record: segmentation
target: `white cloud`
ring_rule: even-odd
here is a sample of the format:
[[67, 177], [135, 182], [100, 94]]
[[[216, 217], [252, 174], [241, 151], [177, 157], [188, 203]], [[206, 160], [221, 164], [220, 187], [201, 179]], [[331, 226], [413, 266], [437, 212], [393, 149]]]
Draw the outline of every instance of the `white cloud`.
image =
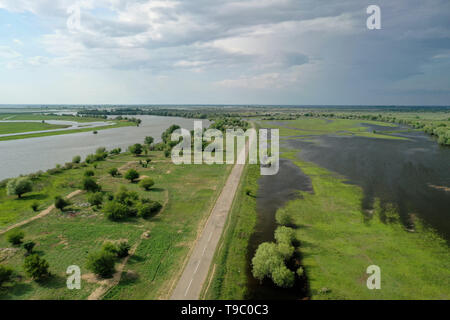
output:
[[14, 50], [7, 46], [0, 46], [0, 58], [3, 59], [12, 59], [17, 58], [22, 56], [20, 53]]
[[23, 42], [21, 40], [17, 39], [13, 39], [14, 44], [21, 46], [23, 46]]

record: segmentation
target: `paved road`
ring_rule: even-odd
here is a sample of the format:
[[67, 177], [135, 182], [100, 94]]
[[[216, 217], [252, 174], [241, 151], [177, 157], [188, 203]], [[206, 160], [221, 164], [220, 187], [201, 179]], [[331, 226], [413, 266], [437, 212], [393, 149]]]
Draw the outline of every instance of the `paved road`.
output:
[[[198, 240], [179, 281], [171, 296], [170, 300], [198, 300], [203, 284], [206, 279], [217, 245], [219, 241], [238, 186], [245, 164], [235, 164], [219, 196], [199, 239]], [[239, 155], [241, 157], [248, 157], [248, 148], [244, 148]]]

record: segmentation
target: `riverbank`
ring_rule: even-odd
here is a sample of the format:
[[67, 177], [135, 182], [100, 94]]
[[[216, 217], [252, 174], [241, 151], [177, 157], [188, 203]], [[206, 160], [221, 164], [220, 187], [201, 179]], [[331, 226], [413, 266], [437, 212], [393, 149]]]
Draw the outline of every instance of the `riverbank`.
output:
[[[0, 137], [0, 141], [6, 141], [24, 139], [42, 137], [61, 135], [71, 134], [76, 133], [100, 131], [101, 130], [117, 128], [133, 126], [137, 126], [134, 122], [126, 121], [115, 121], [110, 124], [96, 127], [73, 129], [57, 131], [42, 132], [32, 133], [26, 133], [14, 135]], [[31, 129], [26, 131], [32, 131]]]
[[35, 123], [25, 122], [15, 122], [17, 123], [9, 122], [0, 122], [0, 135], [13, 134], [21, 133], [25, 132], [46, 130], [61, 129], [69, 127], [69, 125], [63, 125], [43, 123], [39, 122]]

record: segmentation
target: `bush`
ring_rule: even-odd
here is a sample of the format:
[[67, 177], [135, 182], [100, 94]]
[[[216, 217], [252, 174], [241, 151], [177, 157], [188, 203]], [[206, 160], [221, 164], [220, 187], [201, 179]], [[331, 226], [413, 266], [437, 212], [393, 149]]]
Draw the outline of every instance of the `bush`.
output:
[[142, 155], [143, 149], [143, 148], [141, 144], [135, 144], [129, 147], [129, 152], [135, 155], [136, 156], [140, 155], [141, 153]]
[[274, 269], [283, 265], [284, 265], [283, 259], [277, 249], [277, 245], [274, 243], [265, 242], [260, 245], [256, 251], [255, 255], [252, 260], [252, 273], [255, 278], [261, 281], [266, 277], [270, 277]]
[[33, 250], [35, 246], [35, 243], [33, 241], [29, 241], [23, 244], [24, 247], [27, 252], [27, 254], [32, 254]]
[[104, 207], [104, 211], [107, 218], [114, 221], [118, 221], [124, 219], [129, 216], [129, 208], [128, 206], [124, 204], [114, 200], [107, 203]]
[[74, 157], [73, 157], [72, 161], [73, 163], [77, 163], [77, 164], [81, 162], [81, 157], [80, 156], [76, 156]]
[[280, 227], [278, 227], [275, 231], [275, 238], [278, 243], [285, 243], [291, 245], [295, 238], [295, 233], [294, 229], [288, 227], [282, 226]]
[[55, 203], [54, 201], [55, 208], [60, 209], [58, 210], [64, 211], [64, 208], [71, 204], [70, 203], [70, 202], [66, 200], [60, 196], [56, 196], [55, 199]]
[[108, 173], [113, 177], [117, 176], [118, 174], [119, 173], [117, 168], [112, 168], [108, 170]]
[[0, 287], [5, 283], [10, 281], [11, 279], [12, 273], [13, 275], [13, 271], [11, 268], [4, 266], [0, 265]]
[[127, 189], [126, 188], [122, 186], [118, 192], [114, 195], [114, 199], [117, 201], [130, 207], [135, 206], [136, 202], [139, 198], [138, 194], [135, 192], [131, 191], [127, 191]]
[[299, 267], [296, 272], [299, 277], [303, 277], [304, 275], [304, 269], [303, 267]]
[[19, 245], [21, 244], [24, 237], [24, 232], [18, 229], [13, 229], [7, 233], [7, 240], [13, 245]]
[[131, 248], [131, 246], [125, 241], [121, 242], [120, 242], [117, 249], [117, 253], [118, 258], [123, 258], [128, 256], [129, 255], [129, 251]]
[[130, 182], [134, 182], [135, 180], [139, 178], [139, 173], [134, 169], [130, 169], [126, 172], [125, 177], [128, 180], [130, 180]]
[[293, 246], [286, 243], [279, 243], [277, 249], [280, 254], [281, 254], [285, 261], [290, 259], [291, 258], [293, 254], [295, 249]]
[[168, 158], [169, 158], [171, 154], [171, 150], [169, 149], [165, 149], [164, 152], [165, 157]]
[[82, 182], [82, 189], [89, 192], [100, 192], [101, 190], [100, 184], [99, 186], [92, 177], [85, 177]]
[[115, 255], [117, 254], [118, 248], [116, 245], [110, 242], [108, 242], [103, 244], [102, 249], [104, 251], [112, 254]]
[[92, 170], [87, 170], [84, 172], [84, 176], [87, 177], [91, 177], [95, 175], [94, 171]]
[[7, 194], [10, 195], [17, 195], [19, 199], [24, 193], [31, 192], [32, 190], [32, 185], [31, 180], [25, 177], [20, 177], [22, 178], [13, 179], [7, 182]]
[[159, 202], [153, 201], [149, 201], [151, 202], [146, 202], [141, 204], [139, 207], [138, 212], [138, 216], [143, 218], [145, 219], [150, 217], [156, 214], [161, 210], [162, 206]]
[[154, 138], [150, 136], [146, 136], [148, 137], [145, 137], [145, 144], [149, 146], [152, 144], [153, 144], [154, 140]]
[[87, 199], [89, 203], [93, 206], [95, 206], [99, 207], [103, 202], [103, 195], [101, 192], [97, 192], [89, 195]]
[[87, 156], [85, 160], [85, 161], [87, 164], [91, 164], [91, 163], [95, 162], [95, 155], [91, 154]]
[[278, 286], [284, 288], [289, 288], [293, 286], [295, 281], [295, 274], [284, 265], [283, 265], [276, 268], [272, 271], [272, 276], [271, 276], [274, 283]]
[[290, 216], [287, 212], [287, 211], [283, 209], [279, 209], [276, 213], [276, 222], [281, 225], [284, 226], [290, 225], [292, 224], [292, 220]]
[[110, 154], [115, 155], [117, 155], [121, 153], [121, 148], [116, 148], [112, 150], [111, 149]]
[[41, 258], [36, 254], [28, 255], [25, 259], [24, 265], [24, 269], [27, 275], [36, 280], [41, 280], [45, 277], [46, 277], [50, 275], [48, 262], [45, 259]]
[[39, 205], [37, 202], [33, 202], [31, 205], [31, 209], [35, 212], [38, 211]]
[[154, 183], [153, 179], [149, 178], [144, 178], [139, 182], [139, 186], [148, 191], [149, 190], [152, 188], [155, 183]]
[[107, 278], [112, 276], [115, 271], [114, 264], [115, 266], [115, 255], [110, 252], [103, 250], [98, 252], [92, 253], [88, 256], [87, 261], [87, 268], [97, 275], [103, 278]]

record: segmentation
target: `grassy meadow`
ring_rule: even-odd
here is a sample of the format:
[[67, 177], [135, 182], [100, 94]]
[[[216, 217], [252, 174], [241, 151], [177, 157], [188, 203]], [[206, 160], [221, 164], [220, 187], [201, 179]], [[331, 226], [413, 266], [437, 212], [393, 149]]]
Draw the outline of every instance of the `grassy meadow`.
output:
[[5, 122], [0, 124], [0, 134], [12, 134], [33, 131], [47, 130], [56, 129], [60, 129], [70, 127], [67, 125], [60, 125], [44, 123], [23, 122], [19, 122], [11, 123]]
[[[14, 268], [14, 280], [0, 288], [0, 299], [85, 299], [105, 283], [86, 269], [87, 257], [89, 253], [99, 250], [105, 242], [117, 242], [125, 240], [136, 250], [124, 267], [119, 284], [107, 291], [99, 298], [112, 299], [150, 299], [167, 298], [170, 289], [177, 280], [192, 244], [206, 219], [229, 173], [230, 166], [218, 165], [204, 166], [186, 165], [176, 166], [160, 152], [153, 151], [147, 156], [133, 156], [128, 153], [108, 157], [105, 161], [96, 162], [96, 169], [92, 164], [85, 167], [63, 170], [54, 174], [45, 173], [33, 180], [34, 191], [24, 195], [22, 199], [6, 195], [4, 186], [0, 190], [0, 205], [1, 229], [37, 214], [30, 208], [32, 201], [38, 201], [40, 211], [52, 204], [54, 196], [59, 195], [64, 196], [79, 188], [84, 172], [88, 169], [95, 171], [94, 177], [107, 194], [117, 192], [123, 185], [130, 191], [135, 191], [142, 197], [160, 202], [163, 206], [162, 210], [150, 219], [132, 218], [120, 222], [108, 221], [101, 209], [88, 205], [86, 192], [71, 199], [71, 204], [64, 212], [54, 209], [50, 214], [20, 227], [25, 234], [25, 241], [33, 240], [36, 244], [35, 251], [49, 262], [51, 277], [41, 283], [34, 282], [24, 273], [23, 266], [25, 250], [21, 247], [16, 247], [7, 242], [5, 234], [0, 235], [0, 264]], [[146, 191], [136, 183], [131, 183], [122, 176], [113, 177], [108, 174], [108, 169], [115, 167], [122, 172], [134, 167], [142, 177], [149, 176], [156, 182], [151, 191]], [[71, 265], [78, 265], [82, 272], [82, 283], [81, 290], [69, 290], [66, 286], [66, 268]], [[147, 158], [152, 159], [147, 168], [138, 162]]]

